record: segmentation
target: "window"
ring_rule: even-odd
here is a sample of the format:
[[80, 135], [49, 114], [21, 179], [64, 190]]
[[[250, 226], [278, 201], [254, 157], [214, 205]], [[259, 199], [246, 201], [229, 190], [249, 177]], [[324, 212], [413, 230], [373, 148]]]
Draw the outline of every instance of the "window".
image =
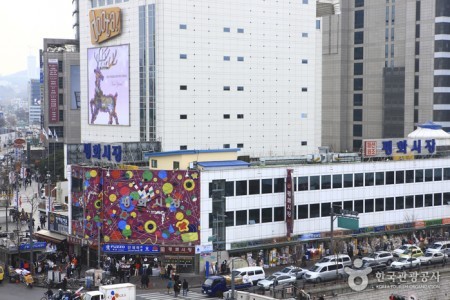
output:
[[354, 176], [354, 187], [360, 187], [364, 186], [364, 173], [355, 173]]
[[270, 177], [270, 179], [262, 179], [262, 194], [266, 194], [274, 192], [273, 191], [273, 181]]
[[276, 222], [280, 221], [284, 221], [285, 216], [284, 207], [274, 207], [274, 221]]
[[355, 0], [355, 7], [360, 7], [364, 6], [364, 0]]
[[237, 33], [244, 33], [244, 29], [242, 28], [237, 28]]
[[224, 27], [223, 30], [223, 32], [230, 32], [230, 28], [226, 27]]
[[369, 213], [374, 212], [374, 199], [366, 199], [364, 200], [365, 204], [365, 213]]
[[307, 92], [308, 91], [307, 87], [302, 87], [302, 92]]
[[365, 186], [373, 186], [374, 184], [374, 173], [365, 173]]
[[236, 181], [236, 196], [248, 195], [247, 194], [247, 182], [246, 180], [242, 180], [240, 181]]
[[444, 168], [444, 180], [450, 180], [450, 168]]
[[152, 159], [151, 162], [151, 167], [153, 168], [157, 168], [157, 160]]
[[376, 172], [376, 174], [375, 181], [376, 185], [384, 185], [384, 172]]
[[396, 171], [396, 184], [403, 184], [404, 182], [404, 171]]
[[443, 193], [443, 204], [445, 205], [449, 205], [450, 203], [450, 193], [446, 192], [447, 193]]
[[187, 90], [187, 85], [180, 85], [180, 90]]
[[320, 208], [319, 204], [310, 204], [310, 218], [315, 218], [320, 217]]
[[363, 104], [363, 95], [361, 94], [354, 94], [353, 97], [354, 106], [362, 106]]
[[274, 193], [283, 193], [285, 192], [284, 183], [284, 178], [275, 178], [274, 181]]
[[316, 20], [316, 29], [320, 30], [319, 29], [321, 28], [321, 21], [320, 20]]
[[395, 200], [395, 208], [396, 210], [400, 210], [404, 209], [404, 197], [396, 197]]
[[344, 174], [344, 188], [349, 188], [353, 187], [353, 174]]
[[58, 72], [63, 72], [63, 61], [58, 60]]
[[316, 190], [320, 189], [320, 176], [310, 176], [310, 190]]
[[375, 211], [377, 212], [384, 211], [384, 198], [376, 198], [375, 201]]
[[230, 86], [224, 86], [223, 89], [225, 91], [230, 91]]
[[180, 167], [180, 162], [178, 161], [173, 161], [173, 170], [178, 170]]
[[354, 59], [356, 60], [363, 59], [364, 57], [363, 52], [364, 54], [363, 47], [357, 47], [355, 48], [354, 49]]
[[355, 76], [359, 75], [363, 75], [363, 63], [354, 63], [354, 74]]
[[187, 119], [187, 115], [180, 115], [180, 119]]
[[416, 184], [418, 182], [423, 182], [423, 170], [415, 170], [415, 180]]
[[415, 206], [416, 208], [423, 207], [423, 195], [415, 195]]
[[434, 181], [441, 181], [442, 179], [442, 169], [440, 168], [436, 169], [434, 169]]
[[343, 209], [346, 210], [353, 211], [353, 201], [344, 201], [344, 205]]
[[425, 194], [425, 207], [428, 207], [433, 206], [433, 198], [432, 196], [434, 195], [430, 194]]
[[308, 0], [303, 0], [303, 4], [308, 4]]
[[63, 81], [64, 83], [64, 78], [62, 77], [58, 77], [58, 85], [59, 89], [63, 89], [64, 88]]
[[405, 182], [408, 183], [414, 183], [414, 170], [408, 170], [406, 171], [406, 175]]
[[298, 177], [298, 191], [304, 191], [308, 190], [308, 177], [306, 176], [301, 176], [303, 177]]
[[225, 196], [228, 197], [233, 197], [234, 195], [234, 181], [227, 181], [229, 182], [225, 182]]
[[[64, 110], [59, 110], [59, 120], [60, 122], [64, 121]], [[60, 137], [62, 137], [61, 135]]]
[[244, 61], [244, 57], [240, 56], [238, 56], [237, 59], [237, 61], [242, 62]]
[[179, 55], [180, 59], [187, 59], [187, 54], [181, 54]]
[[306, 59], [302, 59], [302, 64], [308, 64], [308, 60]]
[[355, 29], [362, 28], [364, 27], [364, 10], [357, 10], [359, 11], [355, 11], [355, 15], [354, 26]]
[[301, 141], [301, 146], [306, 146], [307, 145], [307, 141]]
[[[359, 44], [363, 44], [364, 42], [364, 33], [363, 31], [359, 31], [354, 33], [354, 43], [355, 45]], [[360, 49], [362, 49], [361, 47]]]
[[354, 203], [354, 211], [357, 211], [359, 213], [364, 213], [364, 200], [355, 200]]
[[237, 91], [244, 91], [244, 87], [242, 86], [238, 86], [237, 89]]
[[230, 61], [230, 56], [223, 56], [223, 60], [226, 61]]
[[333, 188], [342, 188], [342, 175], [340, 174], [334, 174], [333, 177]]
[[308, 205], [298, 205], [298, 214], [297, 212], [298, 219], [307, 219], [308, 217]]
[[244, 114], [237, 114], [237, 119], [244, 119]]
[[230, 144], [223, 144], [223, 148], [228, 149], [226, 148], [230, 148]]
[[258, 209], [250, 209], [249, 212], [249, 224], [259, 224], [260, 222], [260, 210]]
[[414, 196], [406, 196], [405, 199], [405, 209], [415, 208], [414, 207]]
[[185, 24], [180, 24], [179, 27], [179, 29], [184, 30], [186, 30], [187, 29], [187, 25]]
[[224, 114], [223, 117], [225, 119], [230, 119], [230, 114]]
[[354, 81], [354, 90], [357, 91], [363, 90], [363, 79], [361, 78], [354, 78], [353, 83]]
[[434, 206], [438, 206], [442, 205], [442, 194], [440, 193], [435, 193], [434, 196]]
[[187, 150], [187, 145], [180, 145], [180, 150]]
[[302, 35], [303, 39], [304, 38], [308, 37], [308, 33], [307, 32], [303, 32]]
[[330, 189], [331, 187], [331, 175], [322, 175], [321, 178], [321, 189]]
[[262, 223], [268, 223], [272, 222], [272, 208], [263, 208], [261, 212], [262, 214]]
[[331, 212], [331, 203], [327, 202], [328, 203], [321, 203], [321, 217], [329, 217]]
[[[415, 43], [415, 55], [420, 55], [420, 43], [421, 42], [417, 41]], [[435, 49], [435, 51], [438, 50], [438, 51], [436, 52], [441, 52], [443, 51], [439, 51], [439, 50], [440, 49]]]
[[247, 225], [247, 210], [243, 210], [239, 211], [236, 211], [236, 226], [245, 225]]
[[425, 182], [429, 182], [433, 181], [433, 169], [425, 169]]
[[225, 213], [226, 216], [225, 221], [225, 225], [226, 227], [230, 227], [234, 226], [234, 212], [232, 211], [228, 212]]
[[242, 143], [238, 143], [237, 146], [237, 148], [244, 148], [244, 144]]
[[59, 97], [59, 104], [60, 106], [64, 105], [64, 94], [61, 94], [60, 92]]
[[386, 211], [393, 210], [394, 210], [394, 198], [392, 197], [388, 197], [386, 198], [385, 209]]
[[260, 180], [249, 180], [249, 195], [251, 195], [260, 194]]
[[362, 109], [354, 109], [353, 112], [353, 121], [362, 121]]
[[394, 184], [394, 171], [387, 171], [386, 174], [386, 185], [389, 185]]

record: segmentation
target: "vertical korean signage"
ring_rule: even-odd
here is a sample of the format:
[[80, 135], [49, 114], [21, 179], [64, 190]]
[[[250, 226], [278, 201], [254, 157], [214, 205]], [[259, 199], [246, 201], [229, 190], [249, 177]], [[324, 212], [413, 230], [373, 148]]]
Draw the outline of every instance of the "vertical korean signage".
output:
[[55, 123], [59, 122], [59, 118], [58, 95], [58, 59], [48, 59], [48, 78], [49, 100], [49, 123]]
[[293, 182], [292, 176], [293, 170], [294, 169], [287, 169], [286, 186], [286, 203], [285, 207], [286, 213], [286, 222], [287, 236], [290, 237], [293, 232], [293, 214], [292, 214], [294, 203]]

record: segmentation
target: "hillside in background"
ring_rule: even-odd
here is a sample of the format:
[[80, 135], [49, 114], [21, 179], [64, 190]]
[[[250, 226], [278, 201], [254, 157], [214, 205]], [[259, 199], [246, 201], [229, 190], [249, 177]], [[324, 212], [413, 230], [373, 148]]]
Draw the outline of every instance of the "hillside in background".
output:
[[15, 98], [27, 98], [27, 85], [29, 79], [26, 70], [20, 72], [4, 76], [0, 76], [0, 101], [9, 100]]

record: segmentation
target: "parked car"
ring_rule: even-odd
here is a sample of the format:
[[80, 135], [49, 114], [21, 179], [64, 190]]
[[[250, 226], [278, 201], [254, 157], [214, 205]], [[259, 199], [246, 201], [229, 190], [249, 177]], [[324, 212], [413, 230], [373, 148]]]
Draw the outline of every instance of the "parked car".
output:
[[345, 276], [344, 267], [342, 263], [337, 264], [334, 262], [330, 262], [328, 263], [323, 263], [317, 264], [310, 270], [305, 273], [303, 277], [308, 282], [315, 282], [317, 283], [323, 281], [329, 280], [333, 280], [338, 278], [342, 278]]
[[396, 249], [393, 251], [393, 255], [394, 257], [398, 257], [406, 251], [411, 248], [421, 249], [417, 246], [412, 244], [405, 244], [400, 247]]
[[339, 254], [335, 255], [329, 255], [324, 257], [315, 264], [317, 265], [325, 263], [341, 263], [345, 266], [347, 266], [351, 267], [352, 265], [352, 261], [349, 255], [343, 254]]
[[292, 266], [288, 267], [286, 267], [279, 271], [272, 274], [273, 275], [277, 276], [282, 275], [287, 275], [296, 276], [297, 279], [301, 279], [303, 275], [307, 270], [298, 267]]
[[362, 270], [366, 269], [370, 267], [371, 268], [371, 272], [369, 273], [375, 273], [384, 271], [387, 269], [387, 265], [384, 263], [380, 263], [376, 261], [364, 261], [362, 266], [359, 268], [353, 268], [356, 270]]
[[363, 257], [363, 262], [367, 262], [371, 261], [381, 263], [385, 263], [386, 265], [390, 265], [394, 260], [393, 254], [389, 252], [385, 251], [377, 251], [367, 256], [369, 257]]
[[450, 241], [439, 241], [441, 242], [436, 242], [431, 245], [431, 246], [427, 248], [426, 252], [432, 252], [430, 253], [439, 252], [449, 255], [447, 254], [450, 254]]
[[399, 255], [400, 258], [404, 257], [405, 258], [417, 258], [424, 255], [424, 254], [420, 248], [411, 248], [407, 250], [404, 253]]
[[395, 270], [403, 270], [408, 268], [412, 268], [420, 266], [420, 260], [417, 258], [400, 258], [399, 260], [394, 262], [391, 264], [391, 268]]
[[295, 283], [297, 279], [295, 275], [271, 275], [264, 279], [259, 281], [257, 285], [259, 287], [261, 287], [267, 290], [274, 286], [275, 279], [277, 281], [277, 285], [279, 285], [291, 283]]
[[263, 268], [261, 267], [253, 266], [255, 267], [245, 267], [237, 269], [232, 270], [232, 274], [233, 272], [235, 277], [241, 276], [242, 277], [248, 276], [253, 285], [256, 285], [257, 282], [265, 278], [265, 272]]
[[435, 253], [430, 252], [426, 252], [424, 256], [419, 257], [419, 259], [422, 265], [424, 264], [428, 264], [429, 265], [433, 263], [440, 263], [444, 262], [447, 258], [447, 255], [440, 252], [433, 252]]

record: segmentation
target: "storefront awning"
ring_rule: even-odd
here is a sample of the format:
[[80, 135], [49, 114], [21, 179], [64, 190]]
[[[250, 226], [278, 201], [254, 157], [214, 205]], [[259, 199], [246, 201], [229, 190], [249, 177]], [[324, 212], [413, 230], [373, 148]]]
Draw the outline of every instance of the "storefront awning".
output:
[[46, 230], [39, 230], [39, 231], [34, 233], [34, 236], [38, 239], [40, 239], [57, 244], [65, 240], [66, 240], [67, 237], [64, 235]]

